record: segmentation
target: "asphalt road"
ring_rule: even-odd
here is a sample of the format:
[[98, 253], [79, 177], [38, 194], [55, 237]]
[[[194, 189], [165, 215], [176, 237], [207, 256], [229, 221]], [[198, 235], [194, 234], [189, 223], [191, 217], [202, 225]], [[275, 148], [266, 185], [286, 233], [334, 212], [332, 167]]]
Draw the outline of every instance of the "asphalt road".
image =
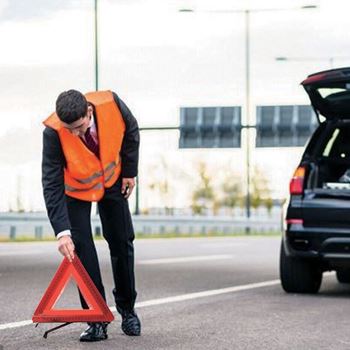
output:
[[[44, 331], [56, 325], [42, 324], [36, 329], [30, 322], [33, 313], [61, 260], [56, 248], [56, 243], [14, 243], [0, 244], [0, 349], [29, 349], [160, 349], [318, 349], [350, 349], [350, 286], [339, 284], [333, 274], [325, 274], [320, 294], [314, 295], [300, 295], [286, 294], [280, 286], [278, 279], [278, 260], [280, 239], [276, 237], [263, 238], [259, 237], [235, 238], [220, 238], [149, 239], [136, 241], [136, 274], [138, 295], [137, 310], [142, 322], [142, 337], [131, 338], [124, 335], [120, 328], [120, 317], [115, 313], [116, 319], [108, 328], [109, 340], [91, 344], [81, 343], [77, 340], [85, 325], [81, 323], [72, 324], [51, 334], [45, 341], [42, 336]], [[109, 306], [113, 306], [111, 290], [113, 286], [107, 245], [102, 241], [98, 241], [97, 246]], [[59, 306], [79, 306], [76, 287], [70, 283], [59, 302]]]

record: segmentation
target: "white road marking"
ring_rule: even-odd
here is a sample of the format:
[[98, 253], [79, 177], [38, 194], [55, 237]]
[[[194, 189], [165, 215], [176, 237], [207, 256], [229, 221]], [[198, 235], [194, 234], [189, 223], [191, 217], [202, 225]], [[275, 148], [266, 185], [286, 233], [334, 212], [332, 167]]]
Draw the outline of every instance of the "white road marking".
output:
[[[260, 288], [270, 286], [281, 284], [279, 278], [278, 280], [264, 281], [266, 282], [248, 284], [246, 285], [236, 286], [219, 289], [191, 293], [175, 296], [156, 299], [136, 303], [135, 307], [139, 308], [158, 305], [171, 303], [195, 299], [217, 295], [237, 292], [247, 290]], [[115, 311], [115, 307], [109, 308], [113, 311]]]
[[38, 250], [36, 251], [33, 250], [29, 251], [14, 251], [0, 252], [0, 257], [5, 256], [18, 256], [22, 257], [24, 255], [42, 255], [43, 252]]
[[0, 324], [0, 330], [10, 329], [11, 328], [15, 328], [28, 325], [31, 324], [33, 324], [32, 320], [25, 320], [27, 321], [22, 321], [9, 323], [5, 324]]
[[[272, 286], [280, 284], [280, 279], [275, 279], [277, 280], [273, 280], [257, 283], [253, 283], [239, 286], [235, 286], [219, 289], [205, 291], [185, 294], [181, 295], [150, 300], [136, 303], [135, 307], [140, 308], [165, 304], [195, 299], [217, 295], [232, 293], [248, 290], [256, 289], [264, 287]], [[24, 320], [26, 321], [12, 322], [13, 323], [0, 324], [0, 330], [4, 330], [12, 328], [16, 328], [24, 326], [33, 324], [32, 320]], [[325, 276], [330, 276], [334, 275], [334, 272], [328, 272], [323, 274]], [[109, 308], [112, 312], [116, 312], [116, 308], [114, 306]]]
[[211, 243], [204, 243], [200, 244], [200, 247], [205, 248], [219, 248], [234, 247], [239, 247], [246, 246], [250, 245], [246, 242], [213, 242]]
[[[162, 298], [145, 301], [136, 303], [135, 307], [139, 308], [158, 305], [194, 299], [223, 294], [237, 292], [245, 290], [253, 289], [280, 284], [280, 280], [273, 280], [269, 281], [238, 286], [231, 287], [220, 289], [211, 290], [200, 292], [184, 294], [176, 296]], [[0, 324], [0, 330], [3, 330], [12, 328], [16, 328], [28, 325], [33, 324], [32, 320], [24, 320], [26, 321], [13, 322], [4, 324]], [[116, 312], [116, 308], [114, 306], [109, 308], [112, 312]]]
[[190, 256], [186, 257], [168, 258], [151, 259], [147, 260], [142, 260], [136, 261], [136, 264], [147, 265], [161, 264], [176, 263], [194, 262], [198, 261], [219, 260], [226, 259], [230, 259], [234, 256], [232, 255], [208, 255], [204, 256]]

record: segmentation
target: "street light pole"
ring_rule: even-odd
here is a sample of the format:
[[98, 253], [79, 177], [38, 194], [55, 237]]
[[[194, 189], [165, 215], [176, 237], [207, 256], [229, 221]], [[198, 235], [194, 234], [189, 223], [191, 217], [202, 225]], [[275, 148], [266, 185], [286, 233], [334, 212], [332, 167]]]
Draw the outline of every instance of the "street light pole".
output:
[[[252, 127], [251, 123], [250, 112], [251, 103], [250, 98], [250, 14], [253, 12], [261, 12], [284, 11], [300, 9], [315, 9], [318, 7], [315, 5], [306, 5], [301, 7], [295, 8], [273, 8], [259, 9], [231, 10], [207, 11], [202, 12], [221, 13], [245, 13], [245, 82], [245, 97], [246, 135], [246, 216], [249, 221], [251, 214], [251, 200], [250, 185], [251, 187], [250, 158], [251, 154], [250, 149], [250, 128]], [[179, 10], [178, 12], [191, 13], [196, 11], [192, 9], [184, 8]], [[249, 222], [246, 228], [246, 232], [249, 232]]]
[[136, 178], [136, 182], [135, 197], [136, 195], [135, 202], [135, 210], [134, 214], [137, 215], [141, 214], [140, 213], [139, 202], [139, 175], [137, 175]]
[[[230, 11], [233, 12], [244, 12], [245, 16], [245, 88], [245, 102], [246, 128], [246, 195], [246, 217], [249, 221], [251, 214], [251, 189], [250, 191], [251, 183], [251, 166], [250, 162], [251, 156], [251, 134], [250, 130], [251, 126], [251, 115], [250, 84], [250, 16], [251, 12], [263, 12], [282, 11], [289, 10], [284, 8], [278, 9], [271, 8], [267, 9], [261, 9], [251, 10], [247, 9], [242, 11]], [[318, 7], [314, 5], [307, 5], [300, 8], [301, 9], [314, 9]], [[250, 233], [250, 226], [248, 221], [246, 229], [246, 233]]]
[[[94, 0], [94, 25], [95, 57], [95, 91], [99, 91], [99, 72], [98, 41], [98, 0]], [[139, 213], [139, 179], [137, 175], [136, 180], [136, 201], [135, 214], [138, 215]], [[98, 206], [96, 206], [96, 215], [99, 213], [98, 208]]]
[[99, 65], [98, 58], [98, 0], [94, 0], [94, 27], [95, 47], [95, 91], [98, 91], [99, 87], [99, 70], [98, 63]]
[[[99, 79], [98, 72], [99, 74], [98, 59], [98, 0], [94, 0], [94, 31], [95, 51], [95, 91], [98, 91], [99, 87]], [[96, 205], [95, 214], [98, 215], [99, 213], [98, 205]], [[100, 236], [100, 231], [96, 231], [96, 236]]]
[[[245, 131], [246, 131], [246, 193], [246, 216], [249, 221], [250, 215], [251, 202], [250, 193], [250, 128], [249, 128], [251, 120], [250, 115], [250, 11], [245, 9], [245, 78], [246, 92], [245, 90], [246, 125], [248, 126]], [[249, 225], [248, 223], [246, 230], [249, 231]]]

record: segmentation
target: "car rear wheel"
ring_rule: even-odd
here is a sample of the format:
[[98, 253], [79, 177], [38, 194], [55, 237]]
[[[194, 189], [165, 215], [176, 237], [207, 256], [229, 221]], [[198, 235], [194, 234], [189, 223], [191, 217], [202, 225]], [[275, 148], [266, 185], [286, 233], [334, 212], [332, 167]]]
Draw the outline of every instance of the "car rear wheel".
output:
[[336, 276], [339, 283], [350, 283], [350, 270], [346, 269], [336, 270]]
[[299, 259], [287, 256], [285, 250], [283, 241], [281, 245], [280, 258], [280, 275], [282, 286], [285, 291], [289, 293], [317, 293], [320, 287], [322, 279], [322, 272], [319, 266], [314, 262], [303, 259]]

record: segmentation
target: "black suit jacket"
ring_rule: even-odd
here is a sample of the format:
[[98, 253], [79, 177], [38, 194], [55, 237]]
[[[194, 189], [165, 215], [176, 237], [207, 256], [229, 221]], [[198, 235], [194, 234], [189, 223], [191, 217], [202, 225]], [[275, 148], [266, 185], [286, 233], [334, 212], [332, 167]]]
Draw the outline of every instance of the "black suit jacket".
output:
[[[43, 132], [42, 170], [42, 182], [44, 198], [49, 219], [56, 235], [60, 232], [71, 229], [68, 215], [64, 183], [64, 169], [66, 162], [58, 134], [53, 128], [46, 127]], [[125, 123], [126, 128], [123, 140], [120, 154], [122, 159], [121, 177], [126, 178], [131, 178], [137, 176], [138, 168], [139, 143], [140, 141], [138, 123], [124, 102], [113, 92], [114, 99], [120, 110]]]

